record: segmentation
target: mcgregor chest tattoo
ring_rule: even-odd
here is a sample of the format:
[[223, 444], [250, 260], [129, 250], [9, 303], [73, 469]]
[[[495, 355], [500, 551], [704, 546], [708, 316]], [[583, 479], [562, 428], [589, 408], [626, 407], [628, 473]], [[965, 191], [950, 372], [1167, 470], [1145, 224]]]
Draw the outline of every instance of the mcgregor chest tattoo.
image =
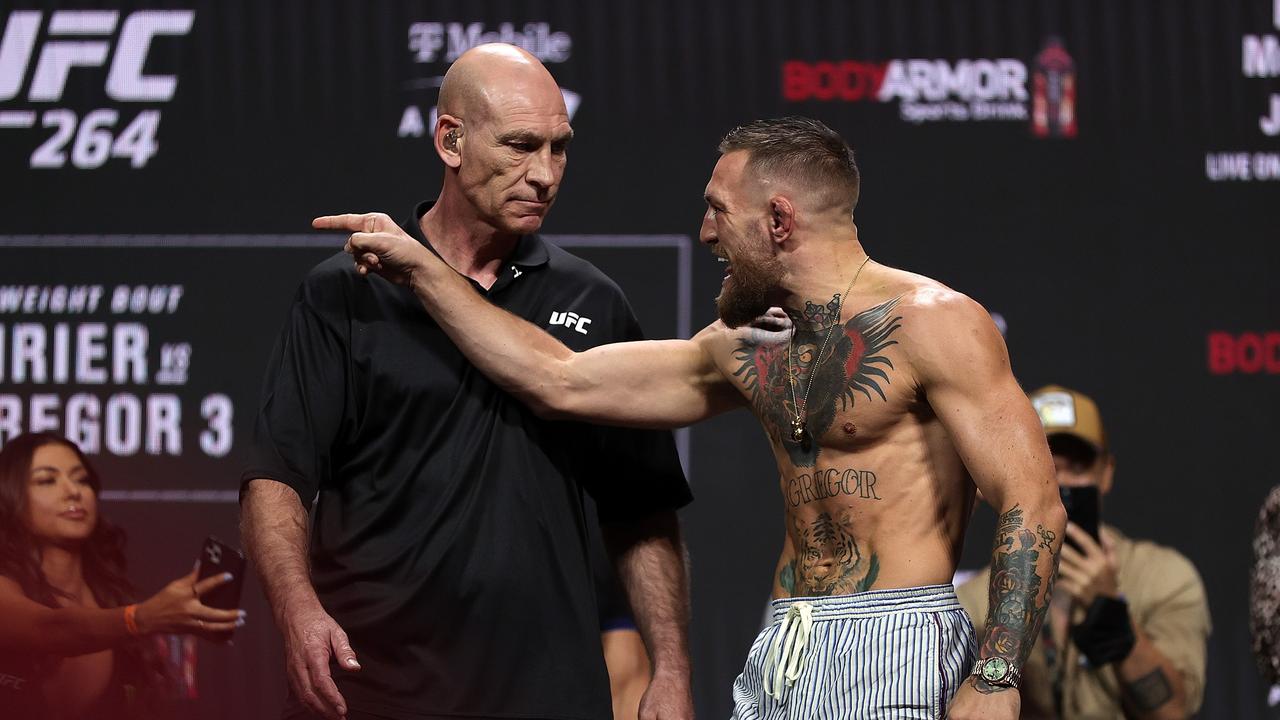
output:
[[840, 304], [834, 299], [825, 305], [808, 302], [801, 318], [794, 320], [794, 339], [786, 332], [756, 332], [740, 342], [733, 355], [738, 367], [733, 373], [743, 384], [759, 417], [798, 467], [814, 467], [820, 451], [820, 444], [806, 439], [797, 443], [791, 436], [792, 420], [800, 414], [792, 397], [792, 388], [808, 389], [808, 400], [799, 400], [812, 437], [819, 438], [830, 429], [838, 413], [847, 411], [861, 402], [886, 401], [884, 387], [892, 382], [893, 361], [884, 354], [886, 349], [897, 344], [894, 335], [901, 325], [901, 316], [894, 312], [900, 300], [896, 298], [857, 313], [841, 327], [835, 328], [822, 356], [818, 356], [828, 332], [837, 321], [836, 312]]

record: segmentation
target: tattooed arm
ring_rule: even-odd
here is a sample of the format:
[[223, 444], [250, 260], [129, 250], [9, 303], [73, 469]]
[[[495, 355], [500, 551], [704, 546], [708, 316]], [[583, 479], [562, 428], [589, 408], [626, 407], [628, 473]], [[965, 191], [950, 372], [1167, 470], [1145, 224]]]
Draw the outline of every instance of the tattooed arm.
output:
[[1116, 672], [1123, 688], [1123, 698], [1127, 710], [1126, 717], [1147, 720], [1180, 719], [1190, 716], [1187, 701], [1184, 678], [1178, 668], [1167, 658], [1135, 623], [1134, 630], [1137, 641], [1129, 655], [1121, 662], [1116, 664]]
[[[1000, 657], [1021, 671], [1033, 644], [1049, 603], [1065, 521], [1050, 455], [1040, 421], [1013, 376], [1004, 343], [986, 311], [970, 299], [948, 290], [925, 290], [903, 307], [904, 350], [908, 353], [917, 382], [985, 498], [1001, 512], [993, 548], [990, 605], [984, 636], [979, 639], [979, 659]], [[970, 679], [962, 686], [951, 708], [951, 717], [1017, 718], [1019, 702], [1018, 691]]]
[[712, 360], [707, 346], [715, 334], [714, 325], [691, 340], [646, 341], [608, 344], [577, 354], [542, 329], [488, 302], [455, 270], [407, 234], [384, 214], [318, 217], [312, 224], [319, 229], [352, 230], [347, 246], [362, 273], [372, 272], [409, 287], [467, 358], [500, 387], [519, 398], [542, 417], [567, 418], [626, 426], [656, 428], [682, 427], [739, 406], [743, 401]]

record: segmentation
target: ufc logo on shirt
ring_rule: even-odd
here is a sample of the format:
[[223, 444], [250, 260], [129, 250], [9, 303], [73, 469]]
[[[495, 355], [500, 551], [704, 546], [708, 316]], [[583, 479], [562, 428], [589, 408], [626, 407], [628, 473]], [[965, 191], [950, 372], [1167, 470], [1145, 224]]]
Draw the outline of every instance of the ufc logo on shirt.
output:
[[585, 326], [590, 324], [592, 320], [572, 312], [557, 312], [553, 311], [551, 315], [550, 323], [553, 327], [558, 325], [573, 328], [576, 332], [586, 335], [588, 332]]
[[21, 690], [26, 681], [23, 677], [1, 673], [0, 674], [0, 688], [10, 688], [14, 690]]

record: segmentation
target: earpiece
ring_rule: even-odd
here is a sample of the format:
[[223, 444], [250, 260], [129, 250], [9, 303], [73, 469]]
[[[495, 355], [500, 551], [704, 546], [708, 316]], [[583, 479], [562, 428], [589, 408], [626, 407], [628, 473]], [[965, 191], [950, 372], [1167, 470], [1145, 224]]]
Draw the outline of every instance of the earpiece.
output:
[[457, 151], [459, 134], [458, 129], [454, 128], [447, 132], [445, 136], [444, 143], [447, 148], [454, 151]]

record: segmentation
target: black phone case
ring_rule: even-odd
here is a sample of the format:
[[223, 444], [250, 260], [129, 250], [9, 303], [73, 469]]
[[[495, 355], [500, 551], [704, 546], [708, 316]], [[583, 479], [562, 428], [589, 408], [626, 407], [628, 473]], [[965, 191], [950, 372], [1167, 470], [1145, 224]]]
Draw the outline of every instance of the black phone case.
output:
[[1078, 526], [1090, 535], [1095, 541], [1099, 541], [1099, 496], [1097, 488], [1092, 486], [1083, 487], [1060, 487], [1060, 495], [1069, 521]]
[[202, 603], [210, 607], [222, 609], [238, 609], [243, 583], [246, 562], [243, 553], [211, 536], [206, 538], [201, 548], [199, 559], [198, 581], [225, 572], [230, 572], [233, 576], [232, 581], [217, 587], [201, 596]]

